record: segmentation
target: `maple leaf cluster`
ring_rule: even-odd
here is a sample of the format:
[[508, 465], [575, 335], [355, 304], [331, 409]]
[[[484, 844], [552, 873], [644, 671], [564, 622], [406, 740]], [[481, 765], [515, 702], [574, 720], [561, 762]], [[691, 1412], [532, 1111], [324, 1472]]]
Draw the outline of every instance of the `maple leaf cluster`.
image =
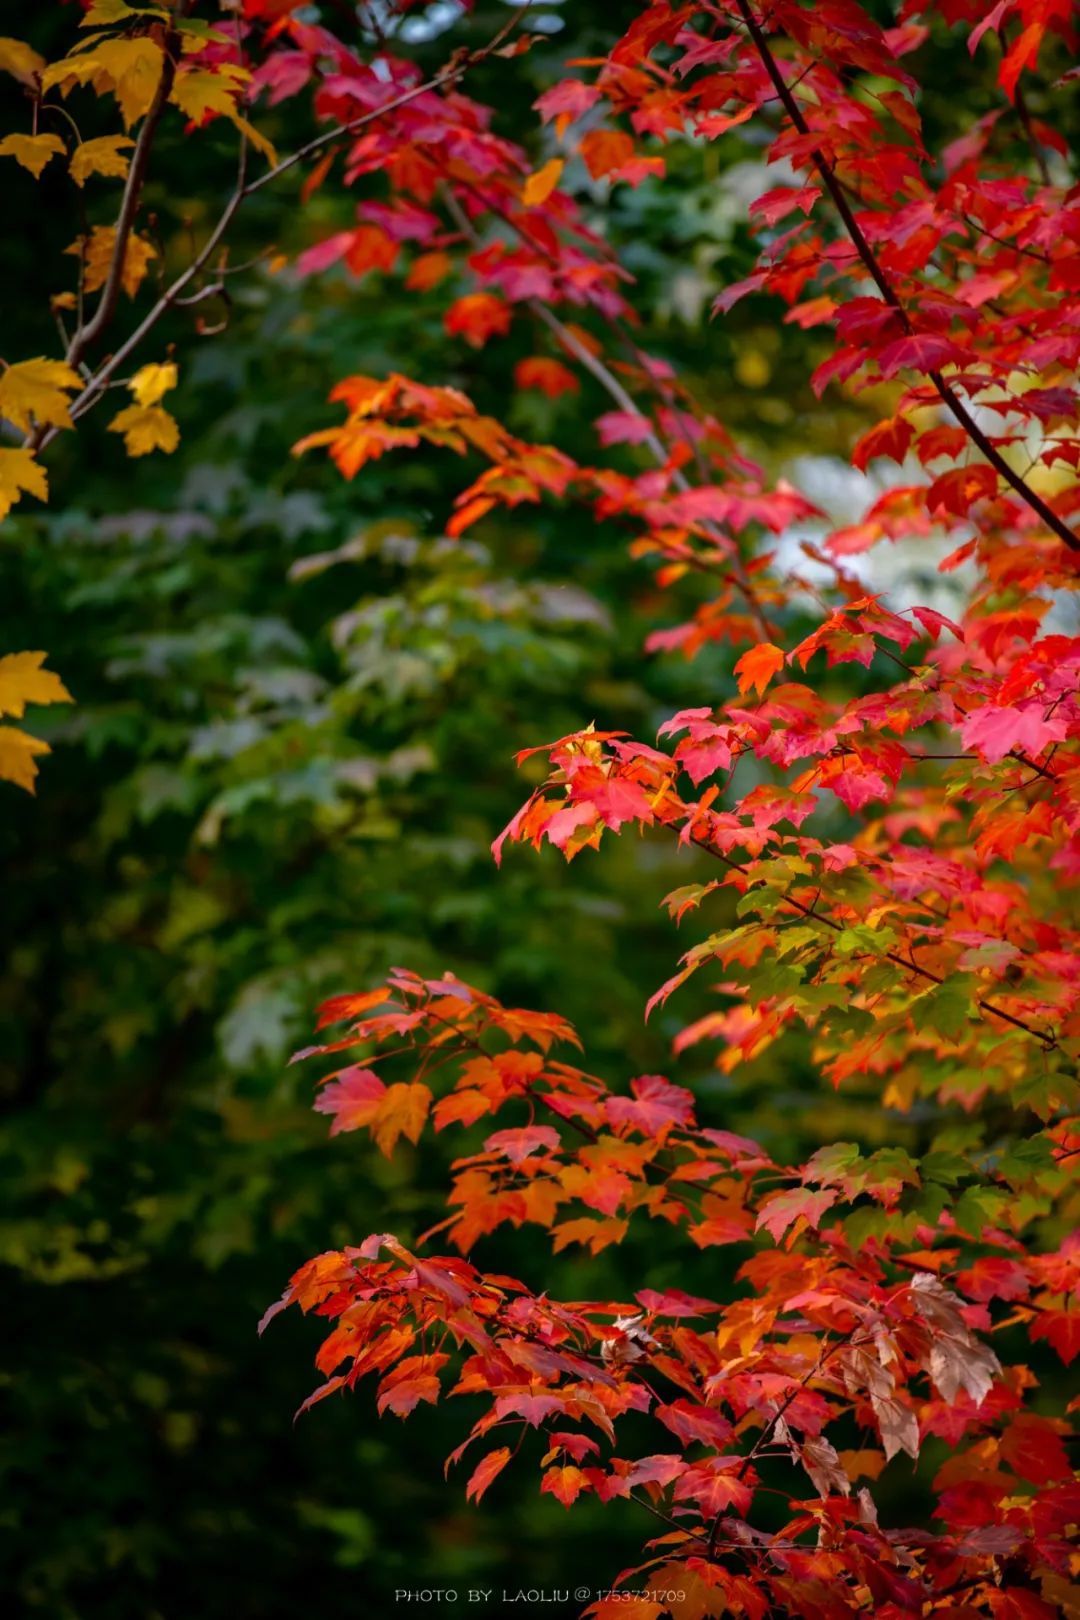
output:
[[[472, 1456], [466, 1495], [479, 1500], [533, 1429], [541, 1433], [540, 1488], [569, 1508], [582, 1495], [642, 1502], [671, 1525], [660, 1553], [629, 1574], [663, 1587], [690, 1574], [708, 1591], [711, 1612], [859, 1613], [869, 1597], [905, 1614], [952, 1592], [997, 1592], [1003, 1556], [1017, 1578], [1071, 1570], [1068, 1530], [1079, 1506], [1062, 1421], [1029, 1410], [1030, 1372], [1000, 1363], [988, 1335], [1018, 1322], [1070, 1359], [1080, 1347], [1062, 1326], [1062, 1299], [1080, 1292], [1080, 1245], [1074, 1233], [1054, 1256], [1031, 1254], [1009, 1209], [1020, 1189], [1015, 1169], [980, 1175], [962, 1157], [832, 1145], [800, 1167], [778, 1166], [754, 1140], [700, 1124], [692, 1092], [657, 1075], [634, 1077], [624, 1093], [552, 1053], [578, 1037], [560, 1018], [507, 1006], [450, 976], [430, 981], [401, 969], [374, 991], [337, 997], [322, 1008], [322, 1026], [347, 1025], [343, 1034], [300, 1055], [333, 1058], [316, 1103], [338, 1133], [365, 1129], [387, 1155], [402, 1137], [480, 1126], [482, 1145], [455, 1161], [449, 1217], [408, 1246], [388, 1232], [308, 1261], [262, 1323], [292, 1303], [333, 1323], [315, 1359], [325, 1377], [301, 1410], [370, 1375], [379, 1411], [403, 1417], [446, 1396], [482, 1396], [486, 1407], [448, 1463]], [[733, 1301], [644, 1288], [628, 1301], [557, 1302], [510, 1275], [482, 1273], [466, 1256], [503, 1226], [549, 1229], [554, 1251], [578, 1244], [598, 1253], [644, 1219], [663, 1221], [700, 1249], [738, 1247]], [[901, 1453], [916, 1459], [929, 1436], [947, 1441], [953, 1453], [933, 1482], [947, 1535], [881, 1529], [868, 1485]], [[762, 1465], [779, 1458], [790, 1466], [790, 1521], [772, 1533], [752, 1528]], [[1075, 1125], [1047, 1130], [1029, 1159], [1056, 1171], [1080, 1141]], [[621, 1419], [653, 1419], [656, 1450], [627, 1456]], [[1000, 1228], [985, 1230], [982, 1197], [999, 1195]], [[458, 1254], [427, 1254], [435, 1236], [445, 1236]], [[867, 1209], [885, 1216], [879, 1228], [862, 1220]], [[969, 1183], [950, 1205], [945, 1191]]]
[[[1080, 637], [1071, 634], [1080, 569], [1080, 191], [1068, 142], [1039, 107], [1069, 93], [1080, 30], [1069, 0], [902, 0], [888, 20], [854, 0], [661, 0], [641, 5], [615, 48], [544, 91], [528, 144], [508, 138], [465, 81], [476, 62], [530, 48], [517, 18], [425, 79], [395, 27], [358, 46], [330, 16], [288, 0], [244, 0], [221, 31], [180, 9], [93, 0], [79, 43], [50, 65], [17, 41], [0, 41], [0, 66], [28, 89], [34, 117], [0, 147], [32, 179], [66, 161], [73, 185], [122, 180], [121, 206], [72, 244], [78, 284], [54, 300], [60, 322], [75, 313], [62, 358], [13, 361], [0, 378], [0, 409], [23, 443], [0, 451], [0, 504], [48, 493], [40, 453], [122, 379], [133, 398], [109, 423], [132, 455], [174, 448], [179, 430], [160, 400], [179, 380], [171, 360], [116, 375], [164, 310], [213, 292], [213, 259], [245, 198], [296, 166], [304, 201], [336, 184], [350, 196], [348, 227], [309, 241], [292, 274], [400, 277], [406, 293], [441, 300], [445, 333], [476, 350], [527, 331], [537, 352], [506, 367], [506, 389], [604, 398], [592, 433], [565, 447], [523, 438], [451, 385], [405, 375], [342, 377], [330, 393], [345, 419], [300, 438], [296, 451], [326, 450], [345, 478], [400, 450], [476, 462], [446, 521], [451, 537], [541, 503], [574, 504], [620, 532], [662, 593], [698, 581], [690, 616], [651, 631], [644, 650], [691, 660], [706, 646], [730, 668], [729, 695], [680, 710], [644, 739], [582, 715], [579, 730], [518, 756], [538, 783], [493, 847], [551, 845], [569, 860], [617, 835], [665, 839], [714, 874], [666, 897], [672, 918], [702, 928], [647, 1013], [705, 968], [717, 1002], [672, 1042], [734, 1074], [800, 1030], [825, 1087], [863, 1086], [893, 1118], [918, 1111], [938, 1123], [924, 1153], [835, 1142], [792, 1166], [722, 1127], [686, 1088], [654, 1074], [615, 1088], [551, 1052], [577, 1037], [556, 1014], [510, 1009], [465, 984], [401, 973], [322, 1010], [344, 1033], [313, 1051], [350, 1058], [326, 1076], [316, 1104], [338, 1133], [365, 1130], [384, 1154], [446, 1128], [470, 1132], [439, 1226], [407, 1243], [382, 1233], [303, 1265], [282, 1298], [331, 1321], [312, 1402], [373, 1375], [378, 1409], [399, 1415], [460, 1392], [488, 1403], [454, 1460], [475, 1446], [467, 1496], [479, 1500], [535, 1430], [542, 1434], [541, 1488], [561, 1502], [638, 1500], [667, 1526], [631, 1579], [690, 1600], [636, 1599], [640, 1616], [940, 1614], [1035, 1620], [1076, 1609], [1077, 1491], [1069, 1407], [1000, 1347], [1022, 1336], [1068, 1365], [1079, 1352], [1080, 1008]], [[857, 521], [838, 527], [805, 492], [770, 474], [636, 336], [635, 285], [601, 227], [604, 202], [618, 186], [663, 185], [669, 161], [746, 140], [776, 179], [748, 208], [757, 262], [714, 300], [716, 319], [751, 296], [829, 351], [808, 382], [866, 408], [852, 466], [899, 468]], [[700, 1250], [732, 1247], [733, 1299], [644, 1290], [625, 1300], [573, 1302], [477, 1262], [513, 1229], [530, 1224], [597, 1254], [648, 1217]], [[168, 108], [191, 130], [222, 123], [239, 143], [238, 181], [205, 242], [112, 354], [99, 352], [120, 298], [143, 299], [155, 245], [135, 229], [149, 145]], [[919, 86], [958, 45], [985, 76], [986, 114], [939, 150], [924, 130]], [[952, 612], [875, 590], [876, 547], [943, 540]], [[928, 1524], [879, 1524], [874, 1482], [932, 1438], [945, 1443]], [[114, 98], [123, 132], [72, 143], [46, 111], [86, 92]], [[247, 114], [300, 97], [320, 133], [282, 160]], [[67, 694], [26, 654], [7, 711]], [[760, 1508], [782, 1467], [786, 1523]], [[441, 1234], [454, 1254], [420, 1253]]]
[[[1034, 1407], [1035, 1375], [991, 1346], [1011, 1326], [1071, 1364], [1080, 1349], [1080, 1250], [1075, 1239], [1080, 977], [1073, 895], [1080, 872], [1080, 641], [1044, 622], [1078, 585], [1078, 199], [1063, 138], [1026, 110], [1022, 77], [1078, 40], [1070, 6], [909, 2], [885, 30], [855, 1], [645, 5], [609, 58], [542, 94], [543, 162], [493, 132], [488, 112], [456, 86], [422, 95], [344, 150], [344, 180], [361, 185], [357, 227], [303, 253], [300, 272], [404, 273], [406, 288], [447, 289], [446, 331], [480, 347], [527, 322], [553, 351], [515, 366], [514, 385], [558, 398], [592, 380], [608, 397], [592, 450], [526, 442], [454, 390], [397, 376], [343, 380], [344, 424], [306, 437], [297, 450], [326, 448], [347, 478], [396, 448], [446, 450], [487, 462], [448, 516], [448, 533], [540, 501], [575, 502], [623, 529], [664, 590], [695, 574], [712, 586], [687, 622], [651, 633], [647, 650], [691, 658], [708, 643], [730, 648], [734, 696], [674, 714], [647, 740], [591, 723], [518, 760], [547, 771], [493, 847], [552, 845], [569, 859], [627, 831], [672, 840], [715, 861], [715, 875], [666, 897], [673, 919], [718, 913], [646, 1012], [704, 967], [718, 974], [718, 1007], [677, 1034], [674, 1055], [704, 1047], [731, 1074], [801, 1027], [826, 1085], [871, 1084], [888, 1110], [932, 1107], [944, 1124], [924, 1154], [838, 1142], [791, 1166], [705, 1119], [690, 1091], [659, 1076], [633, 1077], [622, 1091], [551, 1054], [574, 1034], [553, 1017], [506, 1008], [468, 985], [398, 972], [382, 987], [328, 1004], [322, 1021], [350, 1027], [318, 1053], [360, 1052], [326, 1077], [316, 1105], [338, 1131], [368, 1130], [380, 1150], [456, 1127], [475, 1139], [454, 1165], [448, 1218], [408, 1245], [385, 1233], [302, 1266], [282, 1300], [332, 1320], [314, 1401], [371, 1373], [380, 1410], [398, 1413], [463, 1392], [490, 1403], [451, 1461], [476, 1448], [467, 1496], [480, 1499], [534, 1429], [544, 1432], [540, 1488], [561, 1500], [639, 1498], [670, 1527], [626, 1582], [693, 1591], [672, 1613], [824, 1616], [945, 1612], [1038, 1620], [1075, 1600], [1070, 1542], [1080, 1513], [1067, 1414]], [[804, 493], [759, 468], [663, 362], [635, 346], [630, 282], [565, 183], [571, 158], [608, 186], [663, 179], [666, 147], [730, 139], [752, 123], [785, 181], [750, 206], [758, 266], [715, 300], [719, 316], [747, 295], [781, 300], [785, 323], [834, 337], [811, 385], [889, 403], [850, 451], [856, 469], [887, 458], [903, 469], [856, 524], [837, 529]], [[645, 1219], [664, 1222], [698, 1250], [736, 1246], [734, 1300], [646, 1290], [619, 1301], [563, 1302], [471, 1259], [502, 1227], [542, 1226], [554, 1245], [600, 1252]], [[945, 30], [966, 30], [973, 57], [999, 41], [996, 106], [942, 153], [924, 145], [916, 68]], [[290, 20], [294, 54], [260, 70], [275, 96], [311, 83], [317, 112], [341, 119], [416, 81], [410, 65], [386, 58], [381, 81], [329, 71], [327, 40]], [[942, 571], [971, 582], [954, 614], [875, 593], [848, 563], [884, 542], [951, 536]], [[932, 1436], [946, 1443], [932, 1530], [879, 1525], [874, 1481]], [[758, 1514], [761, 1467], [788, 1463], [788, 1522], [766, 1531]], [[814, 583], [775, 566], [772, 538], [810, 523]], [[654, 1451], [627, 1449], [644, 1415], [654, 1420]], [[790, 634], [808, 599], [824, 603], [814, 628]], [[856, 693], [832, 673], [848, 664], [864, 672]], [[458, 1253], [421, 1257], [438, 1235]], [[1010, 121], [1027, 144], [1018, 166]]]
[[[63, 359], [40, 357], [5, 364], [0, 380], [0, 415], [24, 434], [20, 447], [0, 449], [0, 519], [27, 493], [45, 501], [50, 490], [41, 452], [57, 431], [74, 429], [78, 417], [100, 400], [121, 363], [173, 304], [209, 256], [214, 240], [141, 317], [138, 327], [113, 353], [86, 363], [114, 321], [121, 290], [129, 301], [138, 298], [160, 249], [136, 227], [151, 148], [167, 108], [183, 116], [189, 131], [224, 118], [241, 137], [241, 174], [231, 216], [246, 186], [246, 149], [253, 148], [272, 166], [279, 161], [270, 142], [244, 115], [252, 73], [243, 60], [242, 39], [191, 15], [193, 6], [129, 6], [125, 0], [89, 0], [78, 20], [79, 33], [66, 53], [50, 64], [23, 40], [0, 38], [0, 71], [16, 78], [25, 90], [30, 130], [14, 130], [0, 137], [0, 158], [10, 158], [37, 183], [46, 169], [61, 164], [83, 198], [77, 208], [84, 227], [66, 250], [78, 263], [74, 286], [54, 290], [49, 303], [65, 344]], [[113, 416], [108, 428], [122, 435], [129, 456], [174, 451], [180, 439], [177, 422], [160, 404], [161, 396], [178, 381], [174, 363], [144, 364], [127, 383], [136, 401]], [[74, 97], [81, 117], [85, 92], [100, 100], [112, 99], [124, 131], [83, 138], [66, 104]], [[97, 205], [100, 181], [123, 181], [120, 204], [101, 221], [87, 222], [87, 203]]]
[[[478, 1501], [534, 1429], [544, 1432], [540, 1488], [561, 1501], [639, 1499], [670, 1528], [624, 1581], [693, 1590], [671, 1613], [817, 1616], [947, 1612], [1038, 1620], [1076, 1601], [1071, 1543], [1080, 1513], [1067, 1413], [1034, 1406], [1035, 1374], [991, 1347], [1009, 1326], [1071, 1363], [1080, 1349], [1080, 1247], [1075, 1239], [1080, 978], [1074, 895], [1080, 871], [1080, 640], [1044, 622], [1078, 586], [1079, 203], [1063, 138], [1027, 110], [1022, 78], [1078, 41], [1073, 8], [1050, 2], [906, 4], [885, 30], [856, 2], [645, 5], [608, 58], [542, 94], [543, 162], [493, 132], [490, 115], [458, 86], [427, 91], [344, 149], [344, 181], [361, 186], [356, 228], [304, 252], [300, 272], [404, 273], [406, 288], [447, 290], [446, 331], [479, 347], [528, 322], [555, 351], [516, 365], [513, 383], [558, 398], [592, 380], [607, 396], [593, 451], [526, 442], [452, 389], [393, 376], [340, 382], [345, 422], [302, 439], [298, 451], [326, 448], [347, 478], [394, 449], [445, 449], [486, 462], [447, 520], [450, 535], [527, 503], [576, 502], [623, 529], [664, 590], [695, 573], [712, 585], [689, 621], [651, 634], [647, 650], [692, 658], [707, 643], [730, 648], [734, 696], [674, 714], [647, 740], [592, 724], [518, 758], [547, 771], [493, 847], [552, 845], [569, 859], [627, 831], [672, 840], [715, 861], [715, 876], [666, 897], [673, 919], [717, 913], [646, 1012], [704, 967], [719, 974], [718, 1007], [677, 1034], [674, 1055], [705, 1046], [731, 1074], [801, 1027], [825, 1084], [871, 1083], [888, 1110], [932, 1107], [944, 1124], [924, 1154], [838, 1142], [791, 1166], [701, 1115], [692, 1092], [660, 1076], [637, 1076], [621, 1091], [551, 1053], [575, 1035], [553, 1016], [510, 1009], [453, 979], [425, 981], [407, 972], [322, 1010], [347, 1032], [314, 1052], [352, 1055], [325, 1079], [316, 1105], [340, 1131], [368, 1130], [380, 1150], [456, 1127], [474, 1138], [454, 1166], [446, 1219], [408, 1245], [387, 1233], [302, 1266], [282, 1299], [331, 1320], [313, 1401], [372, 1375], [379, 1409], [403, 1415], [450, 1394], [482, 1395], [488, 1405], [451, 1461], [476, 1448], [466, 1495]], [[746, 296], [780, 299], [786, 324], [834, 336], [811, 385], [889, 402], [850, 452], [856, 469], [887, 458], [904, 469], [854, 525], [833, 529], [814, 501], [756, 466], [662, 361], [635, 346], [630, 282], [565, 181], [571, 158], [606, 186], [663, 179], [666, 147], [731, 139], [753, 124], [784, 181], [750, 206], [758, 265], [716, 299], [717, 316]], [[702, 1250], [736, 1246], [734, 1300], [646, 1290], [619, 1301], [563, 1302], [471, 1259], [500, 1229], [534, 1225], [597, 1254], [648, 1218]], [[293, 51], [258, 70], [274, 96], [311, 85], [318, 114], [343, 120], [417, 82], [410, 64], [384, 57], [378, 82], [304, 22], [288, 19]], [[925, 147], [916, 69], [946, 31], [965, 30], [973, 58], [998, 40], [997, 103], [972, 131], [939, 153]], [[971, 582], [954, 614], [875, 593], [847, 560], [899, 539], [951, 537], [942, 571]], [[946, 1443], [932, 1530], [879, 1524], [874, 1481], [933, 1437]], [[815, 583], [776, 568], [773, 537], [810, 522]], [[766, 1531], [757, 1512], [762, 1468], [787, 1463], [788, 1522]], [[824, 604], [810, 633], [790, 634], [808, 598]], [[655, 1450], [627, 1446], [648, 1416]], [[832, 671], [863, 670], [856, 695]], [[421, 1255], [441, 1235], [457, 1254]]]
[[11, 782], [33, 794], [38, 770], [35, 758], [50, 753], [49, 743], [20, 728], [7, 723], [8, 718], [22, 720], [27, 706], [43, 706], [72, 701], [71, 695], [57, 675], [43, 667], [46, 655], [42, 652], [21, 652], [0, 656], [0, 717], [6, 722], [0, 725], [0, 779]]

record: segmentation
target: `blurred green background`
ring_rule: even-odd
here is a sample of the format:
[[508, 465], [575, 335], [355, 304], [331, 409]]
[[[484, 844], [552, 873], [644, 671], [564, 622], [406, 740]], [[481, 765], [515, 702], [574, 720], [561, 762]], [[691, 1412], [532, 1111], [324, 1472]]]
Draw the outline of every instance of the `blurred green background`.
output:
[[[866, 1130], [857, 1095], [815, 1102], [805, 1050], [791, 1042], [733, 1081], [718, 1076], [704, 1047], [672, 1065], [670, 1035], [709, 1003], [707, 986], [693, 987], [646, 1028], [642, 1007], [684, 947], [657, 906], [667, 890], [694, 877], [692, 856], [628, 836], [575, 863], [513, 851], [497, 873], [488, 846], [528, 790], [512, 753], [593, 720], [648, 736], [672, 709], [727, 694], [729, 655], [656, 662], [640, 653], [647, 630], [687, 616], [694, 583], [662, 597], [617, 527], [601, 528], [583, 510], [523, 509], [453, 543], [441, 531], [469, 469], [433, 454], [385, 458], [347, 486], [321, 457], [290, 458], [297, 437], [336, 418], [325, 397], [339, 375], [390, 370], [463, 387], [516, 430], [580, 452], [607, 401], [587, 377], [579, 397], [507, 396], [512, 361], [551, 349], [524, 316], [508, 340], [464, 353], [442, 330], [445, 289], [422, 297], [381, 276], [298, 279], [257, 268], [233, 278], [223, 332], [203, 337], [179, 314], [143, 360], [176, 346], [181, 451], [130, 463], [98, 417], [50, 451], [51, 506], [13, 515], [0, 533], [0, 649], [45, 648], [77, 703], [34, 720], [53, 745], [34, 801], [7, 789], [0, 824], [6, 969], [0, 994], [0, 1252], [5, 1320], [0, 1453], [1, 1586], [20, 1612], [53, 1620], [289, 1620], [318, 1606], [343, 1614], [384, 1612], [398, 1586], [608, 1586], [651, 1530], [630, 1505], [562, 1512], [526, 1465], [505, 1473], [477, 1511], [440, 1466], [472, 1419], [466, 1402], [379, 1423], [367, 1390], [290, 1422], [313, 1383], [317, 1326], [289, 1313], [259, 1343], [255, 1321], [307, 1256], [389, 1226], [409, 1238], [435, 1218], [456, 1138], [384, 1161], [356, 1137], [333, 1141], [310, 1109], [312, 1070], [286, 1064], [326, 993], [366, 987], [394, 964], [465, 976], [507, 1000], [562, 1012], [580, 1026], [592, 1068], [615, 1077], [665, 1070], [709, 1096], [713, 1122], [754, 1131], [780, 1152]], [[860, 498], [836, 459], [862, 423], [855, 406], [812, 400], [805, 379], [825, 348], [752, 300], [712, 325], [710, 300], [752, 263], [745, 202], [769, 184], [746, 132], [705, 152], [672, 148], [668, 180], [608, 195], [572, 165], [566, 175], [634, 273], [643, 347], [662, 356], [774, 472], [797, 462], [841, 519]], [[35, 184], [21, 172], [6, 175], [9, 360], [58, 350], [44, 292], [68, 285], [77, 218], [60, 174]], [[550, 1257], [542, 1238], [499, 1236], [479, 1258], [578, 1298], [668, 1283], [724, 1290], [730, 1255], [699, 1256], [696, 1275], [653, 1233], [599, 1258]], [[552, 3], [535, 8], [546, 33], [527, 57], [483, 66], [469, 85], [541, 159], [550, 152], [524, 109], [573, 57], [600, 55], [637, 7]], [[228, 188], [228, 139], [162, 142], [148, 193], [163, 261], [182, 264], [188, 229], [204, 230]], [[349, 219], [349, 203], [330, 185], [303, 208], [292, 180], [259, 194], [231, 238], [234, 264], [273, 244], [293, 253]], [[982, 109], [982, 92], [961, 49], [947, 103], [927, 107], [946, 132]], [[33, 16], [34, 42], [47, 52], [71, 35], [70, 9], [56, 4]], [[445, 8], [430, 7], [414, 53], [433, 64], [446, 56]], [[285, 151], [309, 129], [299, 104], [261, 120]], [[483, 3], [454, 39], [487, 39], [506, 9]], [[7, 86], [3, 128], [21, 128], [25, 109]]]

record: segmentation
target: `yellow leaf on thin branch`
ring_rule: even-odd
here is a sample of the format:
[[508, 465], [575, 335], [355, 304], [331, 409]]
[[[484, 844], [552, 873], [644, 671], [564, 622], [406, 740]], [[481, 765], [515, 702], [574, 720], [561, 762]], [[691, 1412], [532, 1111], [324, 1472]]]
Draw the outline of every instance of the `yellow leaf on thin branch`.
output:
[[178, 378], [177, 366], [172, 361], [163, 364], [149, 363], [141, 367], [129, 381], [127, 385], [137, 404], [146, 407], [158, 404], [166, 392], [176, 387]]
[[[114, 250], [115, 232], [114, 227], [95, 225], [88, 238], [80, 236], [64, 251], [83, 258], [84, 292], [93, 293], [104, 286], [108, 278]], [[125, 245], [122, 285], [129, 297], [134, 297], [146, 275], [149, 263], [157, 254], [153, 244], [132, 231]]]
[[46, 66], [45, 60], [30, 46], [24, 42], [10, 37], [0, 37], [0, 70], [10, 74], [24, 84], [32, 86], [36, 77]]
[[[44, 668], [45, 652], [17, 652], [0, 658], [0, 714], [21, 718], [28, 705], [74, 701], [57, 674]], [[0, 778], [33, 793], [37, 772], [36, 758], [51, 751], [48, 744], [17, 727], [2, 725], [0, 729]]]
[[119, 134], [94, 138], [81, 144], [70, 159], [70, 174], [76, 184], [82, 187], [91, 174], [96, 174], [105, 177], [125, 178], [128, 172], [129, 160], [123, 149], [133, 147], [135, 143], [128, 137]]
[[0, 726], [0, 779], [9, 781], [33, 794], [35, 782], [38, 772], [34, 757], [49, 753], [49, 744], [15, 727]]
[[48, 500], [48, 485], [46, 471], [36, 459], [33, 451], [28, 448], [0, 448], [0, 519], [4, 518], [25, 492], [32, 494], [44, 502]]
[[170, 453], [179, 445], [179, 430], [175, 419], [159, 405], [145, 407], [134, 404], [120, 411], [108, 425], [109, 431], [123, 433], [126, 450], [129, 456], [136, 457], [158, 450]]
[[32, 135], [13, 133], [0, 140], [0, 156], [11, 156], [37, 179], [53, 157], [63, 155], [66, 149], [63, 141], [58, 135], [51, 133]]
[[0, 378], [0, 414], [22, 430], [29, 431], [36, 425], [69, 428], [73, 426], [69, 409], [68, 392], [79, 392], [83, 387], [82, 379], [66, 362], [40, 357], [10, 365]]
[[40, 78], [44, 90], [58, 87], [65, 97], [77, 85], [90, 85], [99, 95], [110, 92], [115, 94], [126, 130], [146, 113], [154, 100], [165, 59], [162, 47], [146, 35], [127, 38], [100, 38], [76, 47], [68, 56], [44, 68]]
[[25, 651], [0, 657], [0, 714], [21, 719], [27, 706], [35, 704], [46, 705], [58, 702], [73, 702], [71, 695], [57, 675], [43, 667], [47, 654], [43, 652]]

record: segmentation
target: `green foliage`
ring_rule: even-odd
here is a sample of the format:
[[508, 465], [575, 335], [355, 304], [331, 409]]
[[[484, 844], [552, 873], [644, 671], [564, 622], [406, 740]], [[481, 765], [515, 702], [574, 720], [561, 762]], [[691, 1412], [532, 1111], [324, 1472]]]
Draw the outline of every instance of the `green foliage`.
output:
[[[376, 340], [362, 300], [266, 296], [261, 287], [228, 334], [203, 350], [187, 389], [184, 447], [172, 464], [86, 460], [63, 474], [76, 496], [54, 515], [9, 522], [0, 551], [0, 640], [18, 646], [30, 617], [77, 702], [34, 726], [53, 743], [48, 793], [6, 806], [2, 848], [8, 969], [0, 996], [3, 1196], [0, 1242], [15, 1345], [4, 1382], [4, 1584], [29, 1614], [113, 1620], [179, 1612], [293, 1614], [318, 1591], [351, 1601], [358, 1569], [385, 1595], [418, 1560], [451, 1576], [545, 1574], [545, 1529], [562, 1509], [510, 1496], [501, 1536], [450, 1520], [433, 1484], [442, 1431], [401, 1440], [372, 1422], [344, 1440], [325, 1411], [291, 1431], [287, 1419], [309, 1384], [309, 1345], [295, 1332], [290, 1353], [259, 1351], [253, 1325], [287, 1273], [313, 1248], [396, 1213], [408, 1222], [446, 1163], [401, 1168], [326, 1151], [324, 1123], [309, 1111], [309, 1075], [284, 1061], [306, 1038], [317, 999], [404, 960], [464, 972], [511, 999], [550, 1001], [593, 1023], [602, 1059], [655, 1067], [664, 1039], [642, 1027], [639, 1009], [668, 962], [666, 925], [647, 901], [634, 916], [614, 897], [634, 852], [582, 874], [516, 860], [497, 879], [487, 846], [517, 804], [513, 749], [570, 728], [590, 705], [636, 724], [654, 699], [637, 683], [636, 639], [614, 607], [634, 586], [618, 540], [601, 548], [582, 522], [548, 514], [484, 547], [439, 538], [450, 497], [418, 463], [376, 473], [354, 488], [288, 455], [299, 411], [317, 412], [337, 344], [380, 345], [408, 313], [389, 311]], [[587, 1519], [566, 1554], [588, 1576]]]

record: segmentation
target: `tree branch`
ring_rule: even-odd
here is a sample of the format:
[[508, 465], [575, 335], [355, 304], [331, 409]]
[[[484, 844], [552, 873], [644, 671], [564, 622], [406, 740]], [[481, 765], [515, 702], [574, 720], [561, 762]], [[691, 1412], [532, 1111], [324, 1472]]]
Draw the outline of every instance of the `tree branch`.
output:
[[170, 30], [165, 36], [162, 69], [153, 100], [145, 116], [132, 159], [116, 224], [112, 258], [97, 308], [88, 322], [75, 333], [66, 358], [69, 365], [75, 366], [112, 320], [121, 288], [127, 249], [147, 172], [152, 145], [174, 83], [176, 70], [176, 53], [181, 45], [178, 31]]
[[[94, 405], [115, 374], [164, 315], [173, 307], [219, 246], [241, 205], [252, 195], [327, 144], [351, 134], [425, 94], [459, 79], [469, 68], [493, 53], [529, 9], [530, 0], [526, 0], [486, 43], [476, 51], [458, 51], [438, 74], [378, 107], [320, 135], [250, 182], [244, 175], [245, 139], [241, 147], [241, 164], [237, 185], [204, 245], [119, 348], [93, 375], [70, 410], [73, 420], [83, 416]], [[161, 104], [153, 123], [159, 120], [172, 85], [172, 76], [161, 94], [170, 60], [167, 54], [155, 102], [147, 116], [129, 175], [117, 231], [117, 249], [121, 239], [121, 221], [127, 218], [126, 243], [137, 206], [142, 178], [132, 187], [140, 150], [147, 136], [140, 176], [144, 176], [153, 130], [146, 134], [159, 100]], [[82, 349], [99, 334], [106, 322], [100, 320], [105, 294], [84, 335]], [[44, 449], [60, 431], [53, 427], [26, 442], [35, 450]], [[117, 290], [122, 276], [123, 257], [121, 253]], [[115, 252], [109, 279], [117, 261]], [[115, 291], [111, 303], [115, 309]]]

